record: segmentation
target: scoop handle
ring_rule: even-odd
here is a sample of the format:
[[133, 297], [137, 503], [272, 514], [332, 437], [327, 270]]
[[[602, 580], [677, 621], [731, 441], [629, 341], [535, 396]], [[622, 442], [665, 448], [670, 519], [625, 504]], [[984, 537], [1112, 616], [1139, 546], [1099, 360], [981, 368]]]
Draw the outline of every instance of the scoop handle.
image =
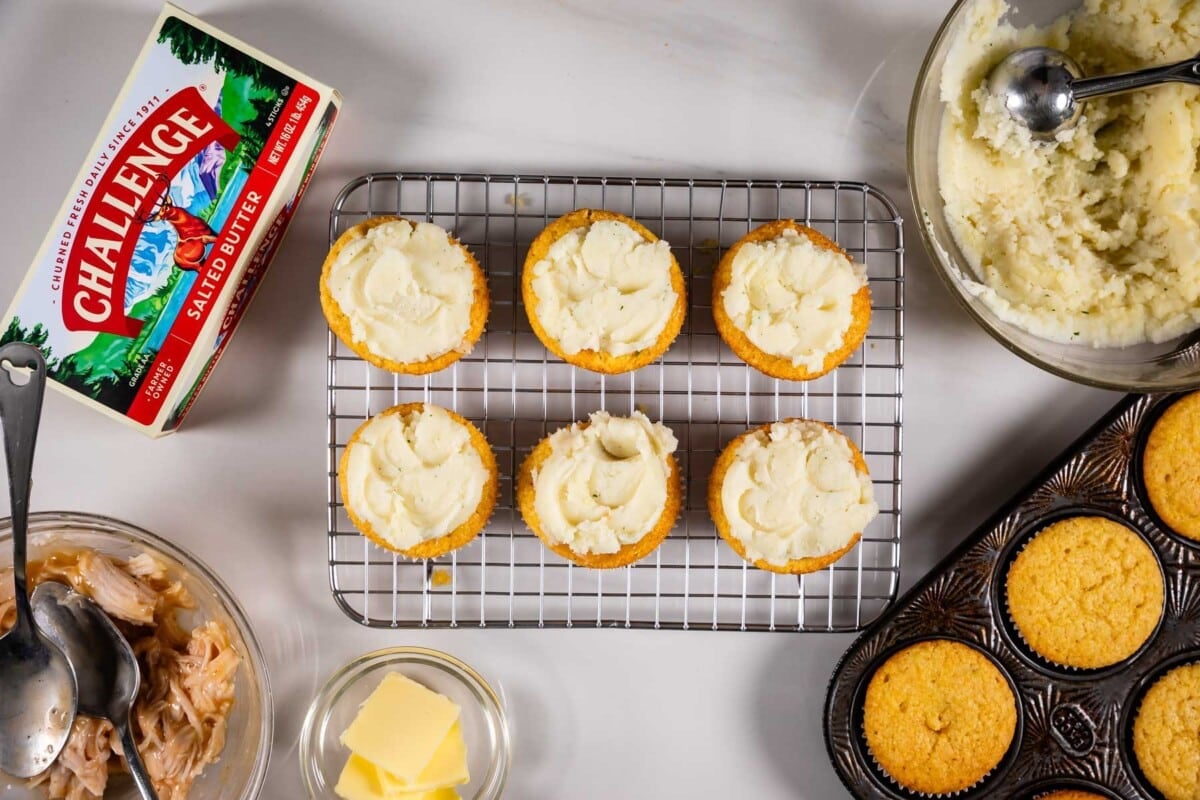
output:
[[1200, 56], [1173, 64], [1148, 68], [1141, 70], [1114, 75], [1078, 79], [1072, 83], [1072, 92], [1076, 100], [1084, 100], [1097, 97], [1114, 95], [1171, 82], [1180, 82], [1200, 85]]
[[131, 723], [127, 718], [123, 720], [114, 720], [114, 726], [117, 730], [120, 740], [123, 753], [132, 778], [142, 800], [158, 800], [158, 796], [139, 754], [133, 736]]
[[[28, 597], [26, 576], [28, 518], [33, 459], [46, 382], [46, 364], [41, 352], [25, 342], [13, 342], [0, 347], [0, 422], [3, 428], [4, 447], [8, 470], [13, 544], [13, 568], [17, 615], [16, 630], [27, 639], [34, 635], [33, 619]], [[23, 383], [18, 383], [19, 376], [28, 377]]]

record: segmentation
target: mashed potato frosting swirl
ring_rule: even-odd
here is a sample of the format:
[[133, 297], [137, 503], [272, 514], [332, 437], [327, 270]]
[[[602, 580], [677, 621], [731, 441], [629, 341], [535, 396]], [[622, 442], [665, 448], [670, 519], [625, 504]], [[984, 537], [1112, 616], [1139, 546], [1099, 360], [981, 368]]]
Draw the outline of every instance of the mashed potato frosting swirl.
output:
[[722, 509], [729, 522], [729, 533], [742, 544], [748, 560], [783, 566], [794, 560], [821, 557], [843, 548], [879, 514], [870, 477], [856, 468], [856, 458], [845, 436], [819, 423], [803, 420], [789, 420], [747, 434], [737, 449], [720, 488]]
[[853, 320], [853, 298], [867, 283], [867, 270], [840, 251], [818, 246], [808, 237], [789, 229], [774, 239], [740, 245], [732, 261], [730, 281], [721, 298], [727, 315], [754, 345], [767, 354], [790, 359], [793, 365], [815, 373], [821, 371], [827, 357], [842, 346]]
[[469, 429], [441, 408], [427, 404], [418, 410], [377, 415], [362, 427], [348, 449], [345, 459], [346, 503], [354, 514], [369, 524], [375, 534], [400, 551], [452, 533], [471, 518], [479, 507], [490, 473], [472, 442]]
[[545, 257], [533, 265], [532, 287], [537, 299], [536, 315], [540, 324], [568, 356], [585, 350], [625, 356], [654, 346], [667, 325], [680, 298], [671, 281], [673, 262], [668, 243], [661, 240], [649, 242], [637, 231], [619, 220], [601, 220], [570, 230], [551, 245]]
[[578, 554], [612, 554], [640, 540], [656, 527], [667, 505], [671, 467], [669, 458], [677, 447], [677, 441], [670, 429], [660, 423], [653, 423], [637, 410], [629, 417], [614, 417], [603, 411], [592, 413], [587, 424], [560, 429], [549, 437], [552, 452], [532, 477], [535, 491], [534, 506], [544, 535], [552, 541], [565, 545]]
[[329, 268], [327, 282], [330, 294], [349, 321], [350, 335], [373, 353], [396, 362], [413, 364], [453, 351], [466, 352], [472, 343], [468, 341], [474, 297], [475, 268], [462, 247], [437, 225], [397, 219], [370, 228], [363, 236], [344, 245]]

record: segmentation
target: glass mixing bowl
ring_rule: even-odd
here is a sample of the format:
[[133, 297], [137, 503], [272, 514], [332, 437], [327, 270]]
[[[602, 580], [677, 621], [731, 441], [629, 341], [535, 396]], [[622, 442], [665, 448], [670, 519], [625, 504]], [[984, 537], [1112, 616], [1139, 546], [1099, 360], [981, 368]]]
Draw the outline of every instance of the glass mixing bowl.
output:
[[[960, 250], [949, 227], [939, 186], [938, 151], [944, 105], [939, 95], [943, 66], [951, 44], [960, 33], [972, 5], [982, 0], [959, 0], [949, 13], [935, 37], [919, 74], [910, 113], [908, 133], [908, 168], [910, 188], [921, 234], [936, 269], [954, 296], [986, 331], [1011, 351], [1053, 374], [1093, 386], [1123, 391], [1154, 392], [1190, 389], [1200, 386], [1200, 338], [1196, 334], [1159, 345], [1143, 345], [1122, 349], [1098, 349], [1083, 345], [1062, 344], [1037, 337], [1000, 318], [968, 288], [966, 277], [973, 277], [970, 263]], [[1078, 0], [1043, 0], [1021, 4], [1010, 13], [1009, 20], [1018, 26], [1047, 24], [1082, 5]]]
[[[36, 561], [62, 549], [91, 549], [123, 560], [146, 552], [167, 563], [170, 573], [183, 583], [195, 601], [196, 609], [180, 615], [183, 623], [190, 626], [216, 619], [225, 625], [242, 660], [236, 679], [235, 700], [228, 723], [226, 743], [219, 761], [207, 767], [194, 784], [188, 797], [248, 800], [258, 797], [265, 780], [273, 736], [273, 708], [264, 655], [243, 611], [226, 586], [202, 563], [177, 546], [149, 532], [113, 519], [77, 513], [43, 512], [29, 516], [29, 558]], [[104, 800], [134, 800], [140, 796], [126, 775], [112, 775]], [[45, 798], [42, 789], [26, 790], [21, 782], [0, 776], [0, 798]], [[0, 570], [12, 567], [11, 519], [0, 520]]]

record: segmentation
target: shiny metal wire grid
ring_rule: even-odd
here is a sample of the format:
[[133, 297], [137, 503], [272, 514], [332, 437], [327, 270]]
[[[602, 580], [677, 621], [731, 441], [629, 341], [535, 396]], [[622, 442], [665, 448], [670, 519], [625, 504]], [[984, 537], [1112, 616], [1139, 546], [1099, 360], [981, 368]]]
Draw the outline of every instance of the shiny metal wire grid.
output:
[[[364, 363], [331, 334], [328, 346], [329, 577], [336, 602], [351, 619], [372, 627], [612, 627], [741, 630], [858, 631], [881, 614], [896, 597], [900, 561], [903, 358], [903, 230], [896, 207], [877, 189], [861, 183], [412, 173], [388, 173], [364, 176], [346, 185], [330, 211], [330, 239], [372, 215], [392, 214], [439, 224], [470, 247], [489, 276], [492, 307], [485, 336], [469, 355], [443, 372], [424, 377], [395, 376]], [[682, 334], [659, 362], [627, 375], [604, 376], [571, 367], [546, 352], [530, 327], [520, 300], [519, 274], [528, 245], [549, 221], [575, 208], [607, 208], [634, 217], [670, 243], [688, 282], [689, 312]], [[522, 459], [542, 437], [601, 408], [624, 415], [636, 408], [671, 427], [681, 444], [676, 456], [685, 480], [685, 507], [672, 534], [656, 552], [632, 567], [605, 572], [576, 567], [546, 550], [522, 522], [513, 500], [514, 479]], [[854, 440], [865, 453], [882, 512], [853, 551], [826, 570], [801, 577], [774, 575], [746, 565], [716, 534], [705, 504], [707, 476], [721, 447], [748, 428], [795, 415], [831, 422]], [[718, 338], [711, 313], [711, 275], [723, 249], [760, 223], [792, 217], [829, 235], [868, 267], [874, 314], [866, 343], [846, 364], [822, 379], [804, 384], [771, 379], [744, 365]], [[477, 423], [495, 451], [501, 475], [500, 501], [486, 531], [469, 546], [431, 562], [413, 562], [384, 551], [357, 534], [342, 505], [335, 472], [345, 443], [358, 424], [392, 405], [420, 400], [453, 409]]]

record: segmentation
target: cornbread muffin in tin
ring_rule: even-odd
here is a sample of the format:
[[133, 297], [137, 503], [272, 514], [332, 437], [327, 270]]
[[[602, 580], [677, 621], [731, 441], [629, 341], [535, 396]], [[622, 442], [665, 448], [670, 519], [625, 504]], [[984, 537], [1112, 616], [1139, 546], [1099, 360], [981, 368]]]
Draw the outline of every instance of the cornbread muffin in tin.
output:
[[862, 453], [852, 440], [827, 423], [801, 419], [788, 419], [754, 428], [731, 441], [717, 458], [708, 483], [707, 504], [718, 533], [740, 557], [760, 569], [782, 574], [804, 574], [818, 571], [840, 560], [862, 539], [862, 531], [878, 513], [868, 467]]
[[1055, 791], [1045, 794], [1037, 795], [1036, 800], [1107, 800], [1104, 796], [1081, 790], [1068, 789]]
[[490, 297], [485, 274], [469, 249], [440, 227], [392, 216], [378, 216], [351, 227], [338, 238], [325, 259], [319, 284], [321, 305], [332, 332], [356, 354], [373, 365], [395, 373], [419, 375], [440, 371], [469, 353], [482, 336], [490, 310]]
[[1157, 515], [1170, 530], [1193, 541], [1200, 541], [1200, 392], [1184, 396], [1170, 405], [1155, 422], [1145, 442], [1142, 454], [1141, 473], [1145, 491], [1150, 504]]
[[483, 530], [495, 509], [500, 478], [495, 457], [485, 437], [469, 420], [447, 409], [420, 402], [393, 406], [363, 423], [348, 440], [339, 463], [338, 478], [343, 503], [352, 523], [368, 539], [383, 548], [413, 559], [433, 559], [465, 546]]
[[823, 376], [847, 360], [861, 346], [870, 326], [871, 300], [865, 267], [855, 262], [843, 248], [820, 233], [792, 220], [780, 220], [757, 227], [733, 245], [723, 256], [712, 279], [712, 309], [719, 334], [738, 357], [767, 376], [794, 381], [809, 381]]
[[596, 569], [613, 569], [636, 562], [653, 552], [671, 532], [682, 505], [682, 488], [679, 469], [673, 454], [678, 444], [672, 432], [660, 423], [654, 423], [636, 410], [630, 417], [615, 417], [599, 410], [586, 421], [561, 429], [543, 439], [524, 460], [517, 476], [516, 503], [525, 522], [552, 552], [579, 565]]
[[1012, 747], [1018, 729], [1019, 711], [1012, 683], [991, 658], [973, 646], [949, 639], [926, 639], [907, 646], [888, 656], [869, 676], [862, 708], [862, 733], [869, 756], [890, 780], [903, 789], [926, 795], [951, 795], [977, 786], [1000, 766]]
[[1137, 699], [1131, 734], [1133, 758], [1141, 777], [1166, 800], [1194, 800], [1200, 796], [1200, 676], [1200, 664], [1193, 655], [1192, 660], [1170, 667], [1150, 680], [1144, 695]]
[[680, 267], [666, 242], [631, 217], [605, 210], [579, 209], [552, 222], [532, 241], [521, 274], [522, 299], [533, 331], [549, 351], [570, 364], [599, 373], [614, 374], [628, 372], [652, 363], [664, 354], [681, 331], [687, 309], [685, 281]]
[[1032, 533], [1017, 549], [1005, 575], [1002, 606], [1021, 644], [1053, 666], [1094, 671], [1115, 665], [1137, 654], [1156, 632], [1164, 612], [1165, 579], [1157, 555], [1143, 537], [1129, 526], [1108, 517], [1081, 513], [1056, 520]]

